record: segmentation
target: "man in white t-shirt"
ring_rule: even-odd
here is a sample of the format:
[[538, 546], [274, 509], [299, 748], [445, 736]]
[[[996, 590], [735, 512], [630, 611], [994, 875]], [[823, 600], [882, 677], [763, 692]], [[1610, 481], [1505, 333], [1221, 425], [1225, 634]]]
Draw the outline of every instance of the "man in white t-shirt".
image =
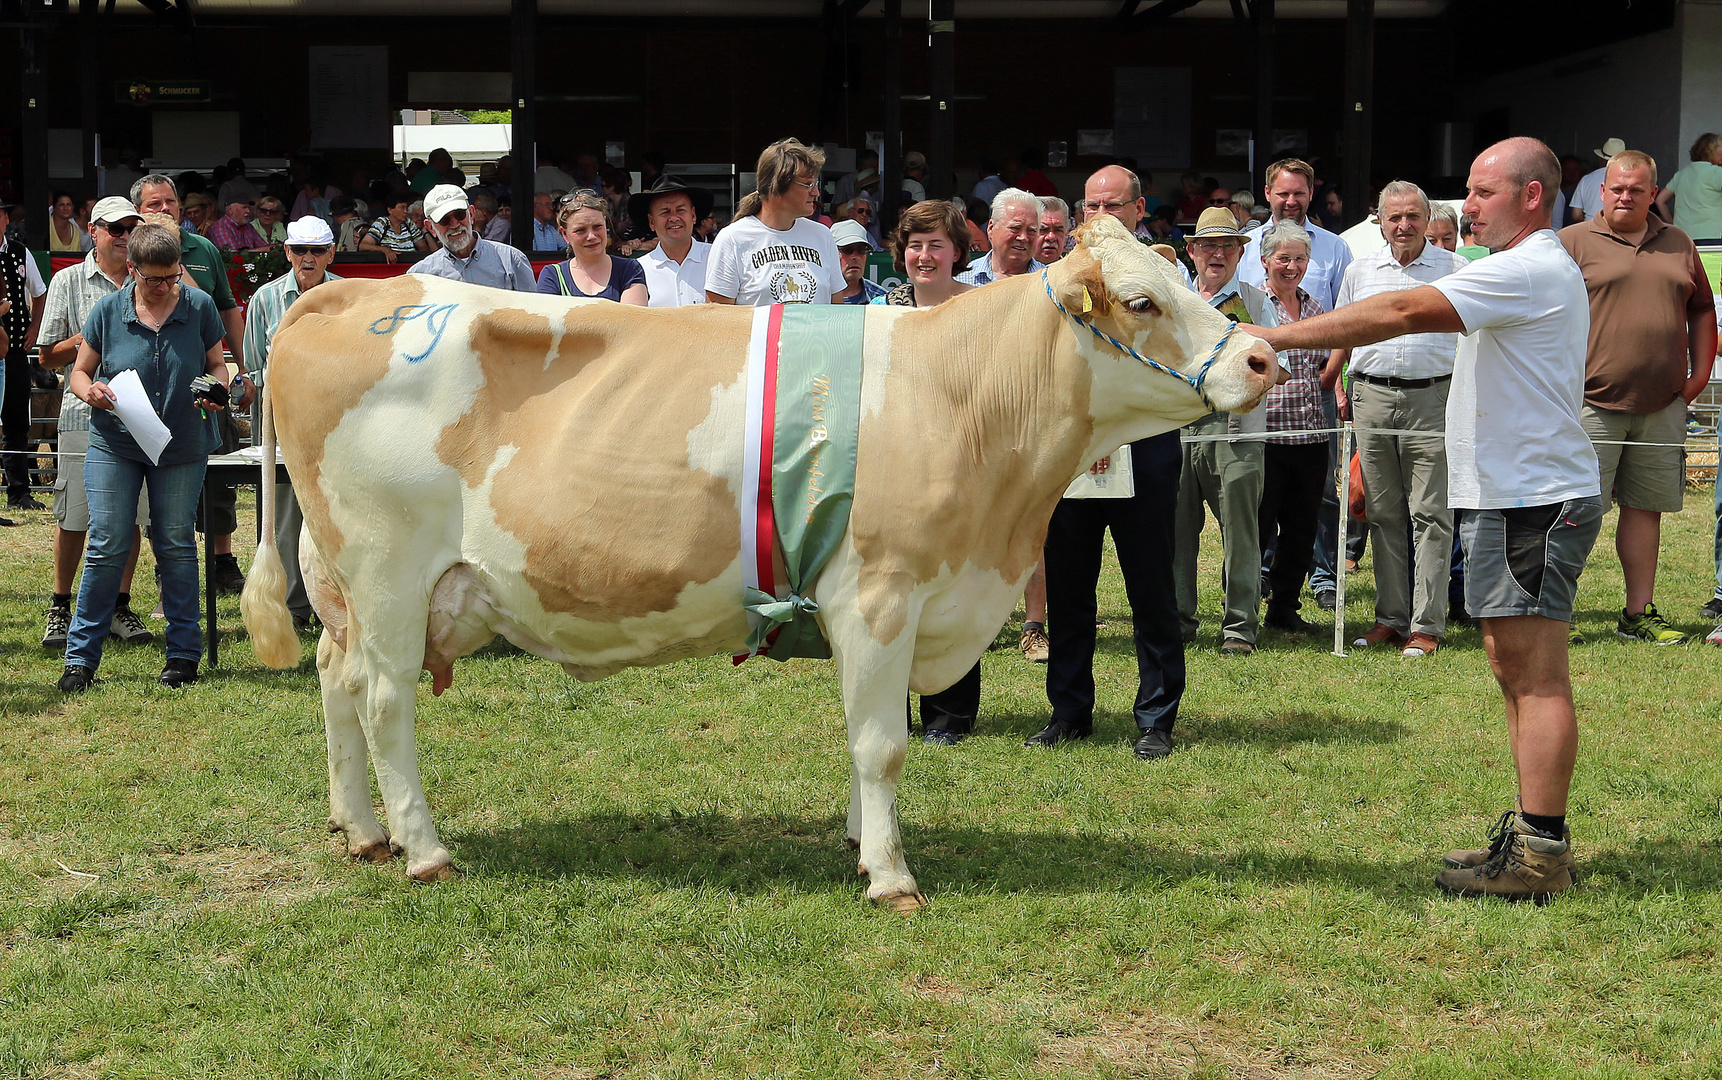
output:
[[1568, 636], [1577, 579], [1599, 530], [1602, 513], [1597, 459], [1580, 421], [1589, 321], [1588, 299], [1582, 274], [1550, 229], [1550, 211], [1561, 170], [1553, 152], [1538, 140], [1512, 137], [1485, 150], [1472, 164], [1464, 208], [1480, 241], [1497, 252], [1425, 286], [1370, 297], [1326, 315], [1257, 331], [1276, 350], [1313, 347], [1352, 348], [1408, 333], [1461, 333], [1446, 416], [1450, 506], [1467, 510], [1461, 532], [1465, 550], [1467, 607], [1481, 622], [1488, 657], [1504, 696], [1509, 739], [1518, 775], [1519, 812], [1504, 814], [1489, 849], [1450, 852], [1436, 884], [1454, 894], [1544, 900], [1572, 886], [1574, 866], [1564, 817], [1578, 742], [1567, 660]]
[[738, 207], [735, 220], [718, 234], [709, 253], [706, 281], [706, 298], [709, 303], [755, 306], [795, 303], [829, 304], [846, 287], [838, 253], [829, 228], [808, 217], [817, 209], [824, 154], [789, 137], [766, 148], [756, 165], [757, 191], [746, 196]]
[[1588, 221], [1602, 209], [1602, 188], [1606, 173], [1606, 164], [1609, 159], [1628, 150], [1624, 140], [1611, 137], [1605, 141], [1602, 147], [1593, 151], [1604, 164], [1583, 176], [1574, 189], [1567, 205], [1568, 220], [1556, 222], [1555, 228], [1561, 228], [1567, 224]]

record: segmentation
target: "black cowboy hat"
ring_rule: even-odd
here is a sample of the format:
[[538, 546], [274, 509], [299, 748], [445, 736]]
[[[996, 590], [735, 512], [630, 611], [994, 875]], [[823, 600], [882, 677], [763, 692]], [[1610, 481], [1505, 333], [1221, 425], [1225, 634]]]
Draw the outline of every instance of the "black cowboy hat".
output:
[[708, 190], [690, 185], [678, 178], [666, 174], [659, 177], [652, 187], [629, 197], [628, 206], [630, 217], [642, 226], [649, 227], [649, 216], [651, 203], [656, 197], [676, 193], [687, 193], [696, 210], [696, 221], [705, 217], [713, 211], [714, 195]]

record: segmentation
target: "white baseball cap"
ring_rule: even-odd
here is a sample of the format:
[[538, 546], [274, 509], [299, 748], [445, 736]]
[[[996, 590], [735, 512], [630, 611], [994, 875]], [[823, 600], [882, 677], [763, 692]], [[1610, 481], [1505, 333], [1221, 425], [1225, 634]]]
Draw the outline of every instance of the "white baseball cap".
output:
[[453, 185], [444, 184], [433, 187], [424, 197], [424, 212], [426, 219], [441, 225], [444, 216], [454, 209], [467, 209], [470, 205], [468, 197], [462, 189]]
[[290, 223], [287, 227], [285, 244], [289, 246], [332, 246], [336, 241], [327, 223], [323, 218], [313, 215], [308, 215]]
[[831, 228], [834, 243], [840, 249], [847, 246], [864, 243], [871, 247], [871, 240], [863, 226], [854, 220], [847, 219], [836, 223]]
[[136, 218], [141, 219], [140, 213], [128, 199], [116, 196], [109, 196], [98, 201], [92, 209], [90, 220], [98, 224], [117, 224], [126, 220]]

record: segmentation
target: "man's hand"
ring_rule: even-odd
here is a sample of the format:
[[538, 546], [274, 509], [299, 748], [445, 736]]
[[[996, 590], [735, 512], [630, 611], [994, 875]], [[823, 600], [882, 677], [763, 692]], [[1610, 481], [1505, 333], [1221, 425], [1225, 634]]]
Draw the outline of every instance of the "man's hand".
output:
[[230, 382], [229, 387], [230, 392], [236, 394], [232, 402], [232, 407], [237, 410], [243, 410], [249, 407], [256, 395], [256, 389], [247, 373], [241, 372]]
[[1089, 472], [1093, 475], [1097, 476], [1110, 470], [1110, 456], [1108, 455], [1099, 459], [1091, 465]]

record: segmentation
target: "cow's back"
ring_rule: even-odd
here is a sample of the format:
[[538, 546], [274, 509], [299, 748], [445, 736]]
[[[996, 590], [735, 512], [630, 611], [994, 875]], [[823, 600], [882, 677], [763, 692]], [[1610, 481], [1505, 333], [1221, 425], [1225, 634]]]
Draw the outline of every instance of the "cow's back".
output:
[[[427, 593], [447, 566], [464, 561], [487, 583], [510, 619], [577, 665], [617, 666], [623, 657], [708, 650], [710, 637], [746, 634], [739, 606], [739, 486], [749, 311], [725, 308], [649, 309], [502, 292], [420, 276], [384, 282], [343, 282], [321, 285], [296, 303], [275, 341], [270, 374], [281, 444], [318, 548], [344, 577], [360, 572], [370, 551], [422, 562]], [[702, 644], [676, 642], [686, 632]]]

